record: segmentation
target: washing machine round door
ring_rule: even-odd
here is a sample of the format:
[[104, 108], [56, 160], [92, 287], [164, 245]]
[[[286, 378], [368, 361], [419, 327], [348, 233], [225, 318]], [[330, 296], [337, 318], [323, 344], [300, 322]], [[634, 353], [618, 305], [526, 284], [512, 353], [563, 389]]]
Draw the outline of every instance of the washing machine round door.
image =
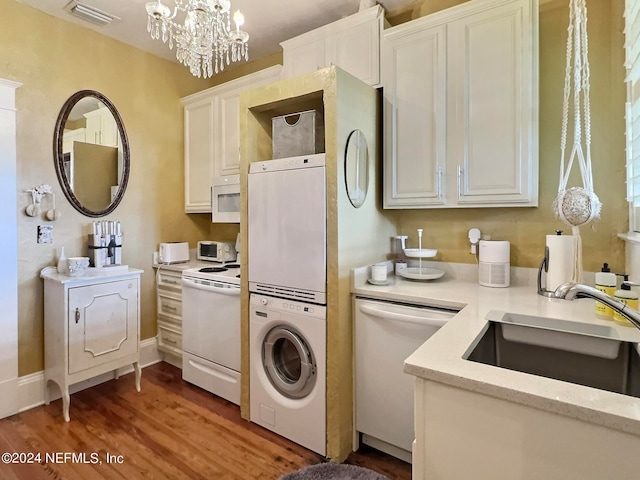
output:
[[282, 325], [272, 328], [265, 337], [262, 348], [263, 363], [266, 374], [274, 388], [283, 395], [295, 399], [302, 398], [308, 395], [315, 385], [317, 371], [313, 353], [302, 335], [292, 327]]

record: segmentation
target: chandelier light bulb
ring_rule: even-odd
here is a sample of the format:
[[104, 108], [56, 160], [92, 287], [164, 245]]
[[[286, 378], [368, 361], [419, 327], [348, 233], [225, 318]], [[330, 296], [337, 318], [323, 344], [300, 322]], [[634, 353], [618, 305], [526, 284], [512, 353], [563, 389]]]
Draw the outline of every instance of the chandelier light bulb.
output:
[[240, 10], [236, 10], [236, 11], [233, 16], [233, 19], [236, 26], [236, 30], [239, 30], [240, 28], [244, 23], [244, 17]]

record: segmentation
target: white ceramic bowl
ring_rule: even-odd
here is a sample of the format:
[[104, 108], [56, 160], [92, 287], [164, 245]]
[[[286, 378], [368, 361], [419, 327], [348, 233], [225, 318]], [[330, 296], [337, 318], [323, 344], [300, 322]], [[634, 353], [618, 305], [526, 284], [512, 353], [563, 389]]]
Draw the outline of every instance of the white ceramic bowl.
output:
[[89, 257], [69, 257], [67, 263], [68, 261], [68, 268], [70, 276], [81, 276], [86, 273], [89, 266]]

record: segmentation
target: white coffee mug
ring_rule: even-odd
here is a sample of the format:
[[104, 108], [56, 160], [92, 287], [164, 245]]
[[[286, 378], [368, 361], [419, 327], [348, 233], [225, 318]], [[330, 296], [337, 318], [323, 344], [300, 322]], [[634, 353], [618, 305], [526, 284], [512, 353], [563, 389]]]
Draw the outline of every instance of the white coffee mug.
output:
[[387, 280], [387, 265], [383, 263], [378, 264], [371, 265], [371, 278], [375, 281], [382, 282]]

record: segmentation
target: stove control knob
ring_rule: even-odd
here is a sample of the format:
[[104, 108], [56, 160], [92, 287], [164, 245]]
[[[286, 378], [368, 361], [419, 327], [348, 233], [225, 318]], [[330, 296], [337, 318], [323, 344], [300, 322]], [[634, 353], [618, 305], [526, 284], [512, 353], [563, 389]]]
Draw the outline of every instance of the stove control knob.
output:
[[262, 297], [261, 302], [263, 305], [267, 305], [268, 304], [268, 300], [267, 298], [263, 298]]

